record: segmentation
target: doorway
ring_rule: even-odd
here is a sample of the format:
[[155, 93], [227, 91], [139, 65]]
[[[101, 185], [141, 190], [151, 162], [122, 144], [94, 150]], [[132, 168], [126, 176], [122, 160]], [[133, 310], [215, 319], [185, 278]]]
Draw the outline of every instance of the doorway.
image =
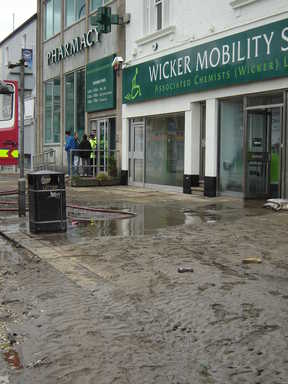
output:
[[247, 198], [263, 198], [272, 197], [276, 198], [280, 197], [281, 191], [281, 144], [283, 112], [282, 106], [273, 106], [254, 108], [247, 111], [247, 119], [246, 146], [247, 150], [246, 157], [246, 192], [245, 194]]
[[142, 185], [144, 184], [144, 150], [145, 140], [144, 119], [133, 119], [130, 124], [129, 129], [129, 182], [134, 183]]
[[116, 141], [115, 118], [104, 118], [106, 119], [90, 120], [90, 133], [93, 133], [95, 135], [97, 142], [96, 167], [97, 173], [107, 173], [110, 167], [111, 169], [111, 160], [115, 158]]

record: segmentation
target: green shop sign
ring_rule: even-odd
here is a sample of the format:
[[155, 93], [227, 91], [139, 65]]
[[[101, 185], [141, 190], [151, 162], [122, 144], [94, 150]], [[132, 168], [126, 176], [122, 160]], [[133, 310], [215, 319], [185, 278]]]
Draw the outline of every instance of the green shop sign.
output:
[[115, 56], [113, 55], [91, 63], [87, 65], [86, 70], [86, 112], [92, 112], [109, 109], [114, 109], [116, 106], [116, 84], [115, 73], [112, 66], [112, 62]]
[[288, 20], [286, 19], [207, 43], [184, 50], [137, 65], [129, 67], [124, 70], [123, 85], [123, 103], [132, 103], [164, 97], [174, 96], [182, 94], [256, 81], [260, 81], [288, 75]]

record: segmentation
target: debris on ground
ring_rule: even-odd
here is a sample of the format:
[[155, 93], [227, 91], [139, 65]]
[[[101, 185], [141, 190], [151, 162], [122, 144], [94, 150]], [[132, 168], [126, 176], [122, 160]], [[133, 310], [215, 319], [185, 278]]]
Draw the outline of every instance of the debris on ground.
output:
[[288, 210], [288, 200], [286, 199], [268, 199], [266, 203], [264, 205], [265, 208], [270, 208], [276, 211], [284, 210]]
[[244, 264], [258, 264], [262, 263], [262, 259], [259, 257], [249, 257], [242, 260], [243, 265]]
[[35, 368], [45, 365], [49, 365], [50, 363], [47, 356], [45, 357], [44, 357], [28, 364], [27, 367], [28, 368]]
[[16, 336], [17, 338], [17, 333], [13, 332], [8, 332], [7, 334], [7, 338], [10, 343], [10, 345], [12, 345], [17, 343]]
[[22, 369], [23, 367], [23, 366], [20, 359], [18, 352], [13, 349], [9, 349], [8, 351], [4, 352], [4, 358], [10, 366], [11, 366], [15, 369]]
[[191, 267], [178, 267], [177, 272], [178, 270], [178, 274], [179, 273], [194, 272], [194, 269]]

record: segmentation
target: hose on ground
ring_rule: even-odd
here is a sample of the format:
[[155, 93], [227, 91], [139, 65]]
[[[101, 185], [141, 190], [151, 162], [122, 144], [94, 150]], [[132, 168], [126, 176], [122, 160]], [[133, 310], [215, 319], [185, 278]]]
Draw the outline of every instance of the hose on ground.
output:
[[85, 207], [72, 204], [66, 204], [66, 208], [78, 209], [81, 210], [93, 212], [111, 213], [127, 215], [128, 216], [136, 216], [136, 214], [131, 212], [117, 210], [113, 210], [109, 209], [101, 208]]

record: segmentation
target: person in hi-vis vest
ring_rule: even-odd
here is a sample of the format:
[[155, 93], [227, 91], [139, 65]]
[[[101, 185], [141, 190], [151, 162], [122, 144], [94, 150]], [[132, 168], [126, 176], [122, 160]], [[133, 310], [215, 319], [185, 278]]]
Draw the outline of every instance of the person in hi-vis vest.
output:
[[94, 134], [92, 133], [91, 132], [89, 140], [91, 148], [90, 161], [90, 174], [95, 175], [96, 175], [96, 154], [97, 144], [97, 140]]

